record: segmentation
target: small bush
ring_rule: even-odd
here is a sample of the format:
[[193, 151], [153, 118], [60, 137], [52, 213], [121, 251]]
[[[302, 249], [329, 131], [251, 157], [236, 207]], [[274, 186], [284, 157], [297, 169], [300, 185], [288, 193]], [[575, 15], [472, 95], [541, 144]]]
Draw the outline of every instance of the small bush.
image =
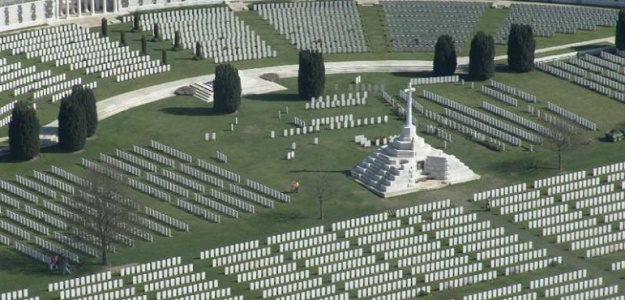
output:
[[265, 73], [260, 76], [261, 79], [266, 80], [271, 82], [275, 82], [280, 79], [279, 75], [275, 73]]
[[489, 149], [494, 151], [501, 152], [503, 151], [503, 147], [495, 143], [491, 142], [487, 140], [483, 140], [475, 139], [475, 141]]

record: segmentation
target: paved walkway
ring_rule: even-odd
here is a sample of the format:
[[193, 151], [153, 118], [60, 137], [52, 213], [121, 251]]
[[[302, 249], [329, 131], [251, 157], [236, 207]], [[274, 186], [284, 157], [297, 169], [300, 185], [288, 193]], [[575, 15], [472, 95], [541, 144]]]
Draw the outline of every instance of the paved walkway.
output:
[[[105, 119], [116, 114], [132, 108], [167, 98], [172, 97], [177, 88], [199, 82], [212, 81], [214, 74], [188, 78], [147, 87], [129, 92], [97, 102], [99, 120]], [[396, 72], [409, 72], [430, 71], [432, 67], [432, 61], [416, 60], [389, 60], [385, 61], [360, 61], [330, 62], [326, 63], [326, 74], [351, 74], [381, 72], [387, 73]], [[248, 77], [256, 77], [254, 82], [261, 81], [258, 77], [266, 73], [276, 73], [282, 78], [297, 77], [298, 65], [293, 65], [274, 66], [243, 70], [242, 73]], [[580, 46], [602, 43], [614, 43], [614, 38], [603, 38], [540, 49], [536, 49], [536, 53], [542, 53]], [[40, 139], [45, 146], [57, 141], [56, 133], [58, 125], [55, 121], [42, 127]], [[258, 94], [258, 86], [243, 84], [243, 94]], [[459, 70], [465, 69], [469, 61], [469, 57], [458, 57]], [[542, 58], [536, 60], [550, 60], [563, 55], [556, 55]], [[506, 55], [496, 56], [496, 60], [506, 59]], [[6, 141], [9, 137], [2, 137], [0, 141]], [[572, 52], [565, 55], [575, 54]]]

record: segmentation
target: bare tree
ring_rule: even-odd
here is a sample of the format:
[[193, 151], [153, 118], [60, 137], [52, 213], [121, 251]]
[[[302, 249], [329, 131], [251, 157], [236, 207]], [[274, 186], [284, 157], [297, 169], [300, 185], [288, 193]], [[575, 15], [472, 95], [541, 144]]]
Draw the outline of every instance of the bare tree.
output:
[[562, 157], [564, 152], [574, 148], [582, 144], [581, 136], [574, 126], [563, 120], [550, 115], [545, 114], [544, 118], [547, 122], [546, 128], [549, 131], [544, 134], [544, 145], [557, 153], [557, 167], [561, 172], [564, 168]]
[[129, 245], [134, 245], [131, 235], [140, 235], [139, 227], [142, 219], [138, 214], [140, 210], [140, 205], [124, 196], [119, 187], [120, 183], [109, 176], [93, 170], [88, 170], [83, 183], [70, 200], [66, 202], [73, 214], [77, 216], [76, 228], [72, 229], [72, 238], [81, 242], [87, 242], [95, 244], [100, 252], [102, 265], [108, 265], [107, 250], [115, 249], [116, 244], [122, 243]]
[[333, 181], [329, 173], [325, 171], [318, 171], [315, 175], [311, 180], [310, 184], [311, 190], [314, 196], [319, 202], [319, 219], [324, 219], [324, 211], [323, 202], [331, 198], [331, 196], [335, 193], [336, 189], [335, 181]]
[[446, 300], [457, 300], [461, 298], [459, 297], [456, 289], [455, 286], [451, 285], [449, 287], [448, 285], [447, 291], [445, 297]]

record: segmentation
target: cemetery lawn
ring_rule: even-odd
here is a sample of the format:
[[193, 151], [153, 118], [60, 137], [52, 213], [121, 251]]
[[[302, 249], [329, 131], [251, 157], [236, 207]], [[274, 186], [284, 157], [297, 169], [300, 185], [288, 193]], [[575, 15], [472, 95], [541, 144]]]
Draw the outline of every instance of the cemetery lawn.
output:
[[[217, 116], [212, 114], [211, 105], [191, 97], [173, 97], [130, 110], [101, 121], [96, 138], [88, 142], [85, 151], [71, 154], [60, 153], [54, 148], [44, 149], [39, 159], [25, 163], [14, 163], [6, 156], [2, 156], [0, 179], [13, 180], [15, 174], [31, 176], [33, 170], [44, 171], [55, 165], [76, 173], [81, 172], [80, 157], [97, 160], [99, 153], [112, 154], [116, 149], [129, 150], [135, 145], [146, 146], [154, 139], [213, 163], [215, 149], [230, 155], [227, 169], [285, 192], [291, 179], [302, 180], [302, 193], [293, 196], [294, 204], [277, 204], [275, 209], [259, 209], [257, 216], [245, 215], [239, 220], [224, 218], [222, 224], [213, 224], [187, 214], [171, 205], [128, 190], [134, 199], [188, 222], [193, 230], [189, 233], [176, 232], [174, 238], [157, 238], [154, 243], [141, 242], [133, 249], [125, 249], [111, 256], [114, 265], [148, 261], [182, 255], [185, 262], [198, 257], [199, 251], [237, 242], [263, 238], [269, 235], [324, 224], [422, 202], [446, 199], [465, 201], [474, 192], [557, 174], [554, 152], [541, 148], [532, 153], [520, 148], [509, 147], [506, 153], [493, 152], [452, 131], [454, 141], [446, 151], [456, 156], [482, 176], [480, 181], [384, 200], [377, 197], [347, 177], [346, 173], [374, 149], [361, 149], [352, 142], [355, 135], [364, 134], [369, 137], [397, 134], [402, 121], [393, 117], [392, 109], [371, 92], [368, 106], [314, 111], [304, 111], [304, 101], [294, 100], [296, 78], [278, 80], [290, 89], [282, 93], [249, 97], [244, 98], [238, 117], [240, 122], [234, 133], [229, 131], [229, 124], [235, 116]], [[571, 171], [621, 161], [623, 143], [606, 143], [599, 139], [611, 128], [625, 126], [622, 113], [623, 104], [540, 72], [536, 71], [529, 74], [496, 73], [495, 79], [536, 95], [540, 102], [534, 106], [540, 109], [551, 101], [598, 124], [600, 131], [583, 133], [592, 142], [564, 154], [566, 170]], [[22, 62], [23, 66], [37, 65], [38, 70], [52, 69], [54, 75], [66, 72], [69, 78], [82, 77], [84, 83], [99, 82], [95, 93], [99, 100], [143, 87], [184, 78], [213, 73], [215, 65], [210, 60], [194, 61], [190, 49], [177, 52], [166, 51], [173, 71], [115, 84], [114, 79], [84, 74], [84, 70], [70, 71], [68, 67], [54, 67], [52, 63], [41, 63], [5, 52], [0, 53], [11, 62]], [[50, 274], [46, 266], [3, 246], [0, 250], [0, 291], [30, 287], [32, 294], [50, 297], [40, 289], [48, 282], [58, 281], [67, 277]], [[326, 61], [405, 59], [431, 60], [432, 53], [389, 53], [379, 7], [358, 7], [371, 53], [325, 55]], [[295, 115], [309, 122], [311, 118], [352, 113], [355, 118], [390, 115], [390, 124], [322, 132], [318, 134], [320, 145], [312, 145], [313, 135], [282, 138], [282, 129], [291, 128], [290, 122]], [[265, 21], [253, 12], [240, 12], [236, 14], [279, 52], [277, 58], [232, 63], [240, 69], [297, 63], [297, 50]], [[513, 108], [489, 99], [467, 86], [449, 85], [431, 85], [427, 89], [475, 108], [484, 100], [520, 114], [524, 106]], [[580, 31], [573, 35], [559, 35], [551, 39], [537, 38], [537, 48], [612, 36], [613, 28], [599, 28], [595, 31]], [[428, 74], [377, 74], [361, 74], [363, 83], [383, 84], [394, 94], [406, 85], [409, 78]], [[320, 181], [332, 182], [336, 192], [324, 202], [326, 220], [318, 220], [318, 203], [312, 187]], [[505, 10], [488, 9], [477, 30], [495, 31], [505, 15]], [[44, 125], [55, 119], [58, 111], [58, 104], [38, 100], [40, 122]], [[331, 95], [334, 83], [340, 83], [341, 92], [348, 92], [347, 87], [355, 75], [334, 75], [327, 78], [327, 92]], [[153, 59], [161, 59], [161, 50], [170, 50], [171, 41], [148, 42], [149, 54]], [[434, 147], [442, 147], [442, 140], [422, 133], [425, 126], [432, 123], [417, 114], [420, 134]], [[130, 30], [131, 24], [109, 25], [110, 40], [119, 40], [119, 32]], [[94, 272], [99, 268], [93, 261], [73, 268], [75, 274]], [[140, 48], [140, 33], [127, 33], [126, 37], [133, 51]], [[284, 159], [292, 141], [297, 143], [296, 158], [292, 162]], [[0, 106], [16, 98], [7, 91], [0, 94]], [[203, 137], [205, 132], [217, 132], [217, 142], [204, 142]], [[570, 270], [570, 266], [545, 269], [545, 275]], [[207, 271], [210, 278], [216, 272], [203, 261], [198, 271]], [[291, 113], [278, 120], [276, 112], [288, 105]], [[238, 284], [232, 294], [252, 295]], [[523, 276], [498, 279], [501, 284], [511, 284], [510, 278], [525, 280]], [[418, 99], [427, 107], [440, 112], [440, 108], [422, 99]], [[471, 291], [484, 288], [484, 284], [477, 284], [462, 291]], [[270, 130], [276, 130], [276, 140], [269, 138]], [[468, 47], [459, 52], [460, 57], [468, 55]], [[505, 54], [505, 47], [498, 46], [497, 54]], [[609, 262], [596, 259], [598, 265], [607, 266]], [[0, 129], [0, 136], [6, 136], [7, 127]], [[620, 258], [625, 260], [625, 254], [614, 254]]]
[[[301, 179], [301, 193], [293, 196], [292, 204], [277, 204], [275, 209], [258, 208], [256, 216], [244, 214], [239, 221], [223, 217], [222, 224], [213, 224], [185, 213], [172, 205], [126, 189], [133, 199], [188, 222], [192, 228], [190, 233], [176, 232], [173, 238], [156, 238], [155, 243], [141, 242], [133, 249], [124, 249], [110, 256], [112, 265], [151, 261], [173, 256], [181, 256], [188, 262], [198, 257], [201, 250], [254, 239], [263, 239], [270, 235], [337, 221], [429, 201], [449, 199], [456, 203], [465, 202], [475, 192], [519, 182], [530, 182], [534, 179], [559, 174], [554, 170], [556, 153], [542, 148], [531, 153], [522, 148], [509, 147], [505, 153], [493, 152], [452, 131], [453, 140], [446, 152], [455, 155], [482, 176], [481, 180], [455, 186], [388, 199], [380, 199], [347, 177], [347, 172], [375, 148], [362, 149], [353, 142], [354, 135], [363, 134], [370, 138], [397, 134], [403, 122], [392, 115], [392, 108], [371, 91], [367, 106], [308, 111], [304, 109], [304, 101], [295, 100], [296, 78], [278, 80], [290, 90], [275, 94], [244, 97], [239, 113], [232, 115], [213, 115], [211, 105], [191, 97], [173, 97], [123, 112], [101, 122], [95, 139], [89, 141], [84, 151], [71, 154], [59, 153], [53, 148], [45, 149], [38, 160], [16, 164], [3, 155], [1, 179], [12, 180], [15, 174], [30, 176], [33, 170], [44, 171], [55, 165], [76, 173], [82, 172], [79, 162], [82, 157], [97, 160], [100, 153], [113, 154], [115, 149], [130, 150], [133, 145], [148, 146], [151, 139], [167, 144], [201, 159], [214, 163], [273, 188], [286, 192], [292, 179]], [[623, 125], [622, 114], [623, 104], [537, 71], [520, 75], [497, 73], [495, 79], [536, 95], [540, 102], [534, 106], [540, 109], [551, 101], [599, 124], [600, 131], [583, 133], [593, 142], [566, 153], [564, 157], [567, 171], [579, 170], [623, 160], [620, 154], [625, 144], [603, 142], [598, 139], [610, 128]], [[4, 258], [0, 264], [0, 279], [3, 289], [26, 288], [48, 298], [40, 289], [44, 282], [59, 281], [63, 276], [49, 274], [45, 266], [12, 250], [3, 247], [0, 253]], [[282, 130], [289, 127], [294, 115], [308, 122], [314, 117], [353, 114], [355, 118], [390, 115], [389, 124], [330, 131], [286, 138], [282, 137]], [[424, 86], [429, 90], [475, 108], [484, 100], [520, 114], [523, 107], [513, 108], [486, 98], [471, 88], [450, 84]], [[409, 78], [428, 74], [362, 74], [362, 83], [383, 83], [388, 91], [396, 91], [405, 86]], [[322, 183], [330, 185], [335, 191], [330, 198], [324, 199], [325, 220], [318, 220], [319, 209], [314, 187]], [[353, 78], [352, 74], [327, 76], [326, 90], [331, 94], [336, 82], [341, 92], [348, 92], [347, 87]], [[442, 148], [442, 141], [423, 132], [429, 121], [417, 114], [420, 135], [433, 146]], [[99, 268], [92, 260], [74, 268], [75, 274], [94, 272]], [[227, 276], [228, 286], [235, 286], [234, 294], [253, 295], [241, 285], [234, 283], [235, 277]], [[207, 268], [208, 262], [197, 263], [198, 271], [206, 271], [211, 278], [223, 269]], [[229, 155], [229, 164], [218, 163], [213, 159], [216, 149]], [[525, 275], [498, 278], [499, 285], [512, 284], [512, 280], [524, 281]], [[297, 143], [296, 158], [290, 162], [284, 158], [293, 141]], [[206, 132], [217, 132], [217, 141], [206, 143], [203, 139]], [[440, 112], [441, 108], [415, 96], [426, 107]], [[240, 120], [234, 133], [228, 129], [235, 116]], [[568, 271], [572, 266], [563, 265], [545, 272]], [[277, 111], [284, 110], [287, 105], [290, 113], [278, 120]], [[485, 288], [484, 284], [475, 284], [462, 292]], [[276, 139], [269, 139], [270, 130], [276, 130]], [[313, 136], [319, 136], [320, 145], [313, 145]], [[479, 210], [478, 204], [469, 204]], [[510, 226], [504, 223], [493, 226]]]
[[[6, 57], [10, 63], [21, 62], [24, 67], [36, 65], [38, 70], [51, 69], [54, 76], [65, 72], [68, 79], [82, 77], [82, 83], [97, 81], [98, 87], [95, 91], [96, 97], [100, 100], [139, 88], [185, 78], [204, 75], [213, 73], [215, 65], [211, 60], [194, 61], [192, 50], [171, 51], [172, 41], [167, 40], [158, 42], [148, 42], [148, 53], [152, 59], [161, 59], [163, 50], [167, 50], [167, 59], [172, 68], [170, 72], [145, 77], [117, 83], [114, 77], [100, 78], [98, 74], [85, 74], [85, 69], [69, 70], [69, 66], [55, 67], [53, 62], [42, 63], [37, 59], [27, 60], [25, 54], [14, 56], [8, 51], [0, 52], [0, 57]], [[358, 7], [370, 52], [364, 53], [324, 55], [327, 62], [339, 61], [372, 60], [431, 60], [434, 53], [412, 52], [391, 52], [384, 23], [382, 8], [377, 6], [365, 7]], [[267, 22], [253, 11], [244, 11], [234, 13], [259, 34], [278, 54], [277, 58], [232, 62], [237, 68], [242, 69], [293, 64], [297, 64], [297, 49]], [[575, 34], [558, 34], [553, 38], [537, 38], [537, 49], [571, 43], [613, 36], [614, 28], [598, 27], [595, 31], [579, 31]], [[145, 34], [150, 39], [150, 31], [131, 33], [132, 26], [130, 23], [109, 25], [109, 37], [111, 41], [119, 41], [121, 31], [125, 31], [127, 42], [132, 50], [140, 50], [141, 34]], [[507, 9], [487, 9], [475, 30], [494, 34], [505, 17]], [[49, 101], [35, 100], [38, 105], [38, 115], [43, 126], [56, 119], [58, 112], [58, 104]], [[32, 94], [14, 97], [9, 91], [0, 93], [0, 106], [16, 99], [27, 100]], [[465, 47], [459, 50], [458, 56], [468, 56], [470, 39]], [[506, 54], [506, 46], [497, 44], [496, 51], [497, 55]], [[561, 50], [537, 55], [537, 57], [565, 52], [568, 50]], [[7, 128], [0, 128], [0, 136], [7, 136]], [[92, 32], [100, 32], [100, 27], [93, 27]], [[574, 52], [582, 48], [572, 48]]]

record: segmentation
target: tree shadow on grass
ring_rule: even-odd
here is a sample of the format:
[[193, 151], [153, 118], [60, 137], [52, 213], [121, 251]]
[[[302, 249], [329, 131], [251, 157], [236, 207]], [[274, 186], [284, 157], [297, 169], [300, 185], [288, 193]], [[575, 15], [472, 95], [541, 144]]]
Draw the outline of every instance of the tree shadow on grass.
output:
[[606, 47], [610, 46], [609, 45], [601, 44], [589, 44], [585, 45], [582, 45], [571, 47], [571, 49], [578, 52], [581, 51], [589, 50], [594, 49]]
[[0, 269], [7, 271], [14, 274], [39, 274], [44, 275], [51, 272], [48, 265], [44, 263], [34, 259], [24, 254], [12, 250], [10, 251], [5, 251], [1, 252], [2, 258], [0, 261]]
[[294, 173], [339, 173], [347, 176], [350, 174], [351, 170], [315, 170], [305, 169], [302, 169], [298, 170], [292, 170], [289, 172]]
[[173, 115], [186, 116], [213, 116], [224, 115], [217, 112], [211, 107], [167, 107], [159, 110], [162, 112]]
[[269, 215], [272, 220], [281, 221], [281, 222], [296, 221], [306, 219], [306, 217], [302, 212], [296, 211], [275, 211], [269, 214]]
[[51, 145], [47, 147], [43, 148], [42, 147], [40, 152], [43, 154], [59, 154], [68, 153], [68, 152], [62, 149], [56, 144], [55, 145]]
[[286, 93], [274, 94], [276, 93], [272, 93], [268, 94], [261, 94], [251, 95], [247, 95], [244, 97], [251, 100], [268, 101], [310, 101], [308, 100], [300, 99], [298, 94]]
[[489, 167], [491, 171], [499, 174], [530, 174], [539, 172], [540, 170], [555, 169], [554, 167], [549, 166], [546, 161], [535, 158], [522, 158], [518, 159], [496, 162], [490, 165]]
[[392, 72], [391, 75], [395, 77], [410, 78], [419, 78], [432, 77], [434, 76], [433, 72], [429, 71], [424, 71], [420, 72]]

